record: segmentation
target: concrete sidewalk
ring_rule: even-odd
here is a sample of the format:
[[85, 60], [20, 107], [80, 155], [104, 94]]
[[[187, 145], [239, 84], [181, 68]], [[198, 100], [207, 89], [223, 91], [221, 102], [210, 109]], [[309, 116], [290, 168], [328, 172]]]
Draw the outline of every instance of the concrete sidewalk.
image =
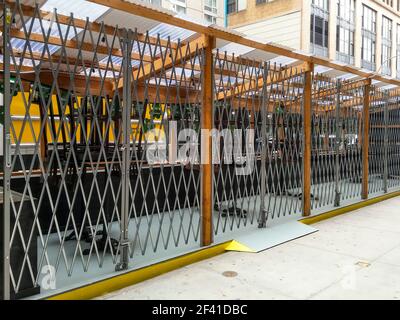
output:
[[315, 233], [257, 254], [231, 252], [197, 263], [99, 298], [102, 299], [400, 299], [400, 198], [395, 198], [312, 225], [320, 230]]

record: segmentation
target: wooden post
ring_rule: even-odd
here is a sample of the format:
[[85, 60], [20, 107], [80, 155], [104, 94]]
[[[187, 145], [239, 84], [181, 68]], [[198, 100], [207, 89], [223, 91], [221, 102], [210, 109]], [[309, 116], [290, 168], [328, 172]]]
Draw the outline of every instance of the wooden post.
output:
[[303, 139], [304, 143], [303, 156], [303, 188], [302, 192], [303, 204], [303, 216], [309, 216], [311, 213], [311, 148], [312, 150], [311, 141], [312, 103], [312, 82], [313, 64], [310, 62], [309, 67], [305, 73], [304, 97], [303, 110]]
[[369, 116], [370, 94], [370, 89], [371, 81], [369, 78], [367, 83], [364, 88], [363, 111], [363, 121], [362, 144], [362, 195], [361, 193], [362, 199], [368, 199], [368, 185], [369, 165], [368, 161], [369, 145]]
[[202, 94], [201, 125], [202, 132], [201, 143], [201, 207], [202, 233], [201, 242], [202, 246], [209, 246], [213, 241], [213, 227], [212, 222], [213, 200], [213, 175], [212, 152], [212, 144], [210, 132], [213, 127], [213, 104], [214, 100], [213, 93], [213, 78], [212, 74], [213, 70], [213, 56], [212, 51], [215, 46], [215, 38], [207, 35], [205, 38], [204, 51], [205, 49], [204, 60]]

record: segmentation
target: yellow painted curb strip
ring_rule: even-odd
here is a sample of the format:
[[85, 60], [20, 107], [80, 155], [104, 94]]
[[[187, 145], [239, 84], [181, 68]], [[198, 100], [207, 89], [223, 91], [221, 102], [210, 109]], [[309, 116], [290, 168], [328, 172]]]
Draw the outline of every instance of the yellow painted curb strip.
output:
[[94, 298], [126, 287], [146, 280], [193, 263], [218, 255], [223, 253], [231, 241], [213, 246], [194, 252], [187, 254], [136, 270], [119, 275], [87, 285], [56, 295], [47, 298], [47, 300], [85, 300]]
[[343, 207], [314, 216], [308, 217], [298, 221], [308, 225], [309, 225], [346, 213], [377, 203], [381, 202], [400, 195], [400, 191], [390, 193], [380, 196], [359, 202], [348, 206]]
[[245, 252], [256, 253], [256, 251], [234, 240], [230, 242], [225, 249], [227, 251], [232, 251]]

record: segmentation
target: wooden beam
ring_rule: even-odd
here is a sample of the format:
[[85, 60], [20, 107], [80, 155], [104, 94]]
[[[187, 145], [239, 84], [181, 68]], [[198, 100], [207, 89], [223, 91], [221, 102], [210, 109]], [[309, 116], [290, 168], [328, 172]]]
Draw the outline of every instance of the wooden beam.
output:
[[[205, 36], [200, 36], [186, 44], [174, 50], [168, 55], [164, 57], [161, 57], [144, 65], [144, 66], [133, 72], [133, 81], [139, 82], [143, 81], [148, 78], [155, 76], [161, 71], [165, 71], [174, 66], [178, 66], [183, 61], [188, 60], [194, 56], [199, 53], [205, 43]], [[123, 87], [123, 81], [121, 78], [116, 89], [119, 89]]]
[[368, 199], [368, 188], [369, 166], [368, 160], [369, 148], [369, 121], [370, 113], [369, 115], [370, 99], [370, 92], [371, 80], [369, 80], [369, 83], [365, 84], [364, 91], [363, 115], [363, 123], [362, 146], [362, 190], [361, 195], [363, 200]]
[[303, 103], [303, 137], [304, 141], [303, 160], [303, 187], [302, 191], [303, 207], [303, 216], [309, 216], [311, 213], [311, 179], [312, 175], [311, 170], [311, 155], [312, 149], [311, 142], [312, 128], [311, 130], [312, 122], [312, 91], [313, 65], [309, 64], [308, 71], [305, 72], [305, 79]]
[[[278, 71], [272, 71], [272, 75], [268, 75], [266, 82], [266, 86], [276, 83], [283, 82], [300, 74], [308, 71], [309, 63], [304, 63], [300, 65], [287, 70]], [[263, 85], [264, 79], [261, 77], [259, 77], [258, 80], [254, 79], [250, 81], [242, 83], [226, 92], [222, 92], [218, 93], [216, 99], [219, 100], [229, 99], [231, 96], [242, 95], [249, 91], [254, 90], [257, 88], [261, 89]]]
[[196, 89], [190, 89], [185, 86], [171, 86], [167, 87], [152, 85], [137, 85], [136, 90], [134, 90], [133, 101], [138, 101], [142, 102], [146, 100], [150, 103], [163, 103], [176, 104], [180, 103], [184, 104], [189, 103], [197, 103], [201, 101], [201, 92]]
[[201, 142], [202, 147], [201, 154], [201, 204], [202, 234], [201, 240], [202, 246], [209, 246], [213, 241], [213, 227], [212, 223], [213, 201], [213, 175], [212, 152], [212, 141], [210, 133], [213, 126], [213, 101], [214, 103], [213, 87], [214, 87], [212, 74], [213, 64], [213, 55], [212, 51], [215, 46], [215, 38], [209, 36], [205, 38], [204, 70], [202, 91], [203, 95], [202, 99], [201, 120], [202, 137]]
[[[16, 66], [12, 64], [10, 64], [10, 72], [17, 72], [17, 70], [21, 71], [22, 72], [34, 72], [34, 69], [32, 67], [28, 66]], [[3, 70], [4, 68], [4, 64], [2, 63], [0, 63], [0, 69]]]
[[[122, 51], [117, 48], [110, 48], [106, 46], [102, 45], [98, 45], [95, 43], [91, 43], [73, 40], [73, 39], [62, 41], [60, 37], [50, 36], [45, 38], [42, 34], [33, 33], [25, 34], [25, 32], [18, 29], [12, 28], [10, 31], [10, 38], [14, 38], [42, 43], [46, 43], [50, 45], [60, 46], [64, 46], [66, 48], [106, 55], [110, 54], [116, 56], [122, 57]], [[150, 56], [144, 55], [140, 55], [139, 53], [133, 52], [130, 57], [134, 60], [149, 62], [152, 62], [153, 60]], [[1, 27], [0, 29], [1, 33], [3, 31]]]
[[[24, 58], [24, 60], [32, 62], [34, 59], [38, 62], [48, 63], [52, 63], [56, 65], [61, 64], [66, 66], [69, 65], [70, 70], [76, 66], [83, 68], [92, 68], [99, 69], [107, 71], [114, 71], [117, 76], [120, 72], [121, 66], [109, 63], [100, 63], [95, 61], [63, 56], [55, 54], [48, 56], [47, 54], [43, 55], [35, 52], [30, 53], [26, 52], [24, 53], [14, 50], [12, 55], [16, 58]], [[45, 70], [47, 68], [42, 66], [41, 70]], [[13, 63], [12, 58], [10, 63]]]
[[[372, 81], [369, 79], [363, 79], [361, 80], [349, 82], [342, 82], [340, 92], [346, 94], [346, 92], [350, 91], [350, 92], [355, 89], [363, 87]], [[333, 97], [335, 97], [336, 93], [336, 85], [334, 84], [333, 83], [331, 88], [327, 88], [313, 92], [313, 97], [319, 99], [332, 96]]]
[[[65, 90], [72, 90], [73, 94], [83, 96], [90, 92], [90, 94], [95, 95], [103, 96], [108, 95], [112, 95], [112, 83], [109, 81], [105, 81], [101, 85], [101, 79], [96, 77], [91, 77], [89, 82], [83, 75], [74, 75], [74, 81], [72, 82], [69, 73], [59, 73], [57, 79], [55, 80], [59, 88]], [[52, 86], [54, 82], [54, 78], [51, 71], [47, 71], [45, 72], [41, 72], [40, 77], [40, 83], [43, 85]], [[35, 73], [22, 73], [18, 76], [23, 80], [33, 82], [35, 81], [36, 77]]]

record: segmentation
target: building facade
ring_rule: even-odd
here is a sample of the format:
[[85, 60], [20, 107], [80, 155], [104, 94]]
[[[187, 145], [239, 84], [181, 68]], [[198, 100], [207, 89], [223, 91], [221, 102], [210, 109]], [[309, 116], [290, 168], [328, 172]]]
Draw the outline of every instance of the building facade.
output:
[[225, 0], [143, 0], [144, 2], [148, 2], [162, 7], [166, 9], [180, 13], [186, 14], [187, 16], [192, 17], [198, 21], [204, 20], [210, 23], [219, 25], [224, 27], [225, 21]]
[[400, 0], [242, 0], [228, 0], [227, 7], [227, 20], [228, 26], [251, 36], [256, 36], [265, 41], [271, 41], [308, 52], [367, 70], [374, 71], [390, 76], [400, 78]]

